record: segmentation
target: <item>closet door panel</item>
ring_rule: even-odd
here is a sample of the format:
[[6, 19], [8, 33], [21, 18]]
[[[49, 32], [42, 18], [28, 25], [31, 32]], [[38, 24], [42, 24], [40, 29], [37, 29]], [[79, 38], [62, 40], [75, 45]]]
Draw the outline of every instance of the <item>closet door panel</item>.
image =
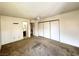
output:
[[44, 22], [44, 37], [49, 38], [50, 38], [50, 22]]
[[51, 39], [59, 41], [59, 21], [52, 21], [50, 22], [51, 26]]
[[43, 38], [43, 23], [39, 23], [39, 36], [42, 36]]

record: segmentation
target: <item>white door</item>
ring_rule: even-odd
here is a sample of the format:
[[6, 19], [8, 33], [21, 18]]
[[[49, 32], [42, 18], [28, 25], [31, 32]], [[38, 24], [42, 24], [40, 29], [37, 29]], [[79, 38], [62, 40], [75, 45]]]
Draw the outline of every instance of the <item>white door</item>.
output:
[[51, 26], [51, 39], [59, 41], [59, 21], [52, 21], [50, 22]]
[[42, 36], [43, 38], [43, 23], [39, 23], [39, 24], [38, 27], [39, 25], [38, 31], [39, 29], [39, 36]]
[[44, 22], [44, 37], [49, 38], [50, 38], [50, 23], [48, 22]]

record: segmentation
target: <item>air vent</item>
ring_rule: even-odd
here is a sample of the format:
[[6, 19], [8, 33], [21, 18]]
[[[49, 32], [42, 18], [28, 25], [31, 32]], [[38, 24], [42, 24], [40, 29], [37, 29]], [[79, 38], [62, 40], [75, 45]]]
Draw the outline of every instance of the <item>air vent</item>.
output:
[[18, 23], [12, 23], [15, 24], [20, 24]]

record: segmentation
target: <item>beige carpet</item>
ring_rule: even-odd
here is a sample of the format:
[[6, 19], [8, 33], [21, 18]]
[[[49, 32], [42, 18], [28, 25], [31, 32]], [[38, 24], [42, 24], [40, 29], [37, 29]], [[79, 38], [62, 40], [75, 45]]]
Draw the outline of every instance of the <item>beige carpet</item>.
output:
[[1, 50], [0, 53], [1, 56], [75, 56], [79, 55], [79, 48], [75, 47], [65, 44], [52, 40], [41, 37], [32, 37], [30, 38], [24, 39], [19, 41], [4, 45], [3, 45]]

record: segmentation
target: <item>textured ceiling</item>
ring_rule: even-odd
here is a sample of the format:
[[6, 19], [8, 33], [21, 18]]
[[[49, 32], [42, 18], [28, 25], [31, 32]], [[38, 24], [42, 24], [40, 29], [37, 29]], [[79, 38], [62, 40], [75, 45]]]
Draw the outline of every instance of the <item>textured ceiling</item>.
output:
[[0, 13], [1, 15], [5, 15], [19, 17], [31, 19], [33, 19], [37, 17], [44, 18], [55, 15], [66, 12], [77, 9], [79, 9], [79, 3], [77, 2], [13, 2], [15, 3], [9, 2], [10, 3], [6, 2], [4, 3], [0, 2]]

